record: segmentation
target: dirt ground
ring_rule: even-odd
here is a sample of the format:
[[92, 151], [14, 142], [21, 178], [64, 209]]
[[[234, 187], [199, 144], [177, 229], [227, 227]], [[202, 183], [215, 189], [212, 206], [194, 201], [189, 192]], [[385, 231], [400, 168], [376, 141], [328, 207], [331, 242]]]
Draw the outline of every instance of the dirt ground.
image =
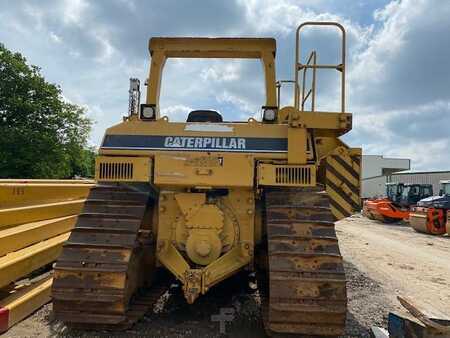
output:
[[[418, 304], [426, 306], [441, 317], [445, 314], [450, 315], [450, 238], [430, 236], [416, 233], [406, 225], [385, 225], [357, 215], [336, 224], [348, 280], [349, 307], [346, 337], [369, 337], [369, 330], [372, 325], [386, 327], [388, 314], [390, 310], [404, 311], [396, 299], [396, 295], [411, 296]], [[221, 284], [202, 297], [193, 305], [187, 305], [181, 293], [175, 288], [162, 299], [156, 312], [150, 313], [131, 330], [112, 334], [111, 332], [86, 332], [70, 329], [52, 318], [51, 304], [47, 305], [0, 337], [4, 338], [23, 337], [190, 337], [265, 337], [260, 315], [258, 293], [248, 294], [247, 288], [241, 286], [239, 276]], [[211, 315], [218, 314], [221, 308], [231, 308], [234, 313], [234, 320], [226, 324], [226, 335], [221, 335], [218, 322], [211, 321]]]

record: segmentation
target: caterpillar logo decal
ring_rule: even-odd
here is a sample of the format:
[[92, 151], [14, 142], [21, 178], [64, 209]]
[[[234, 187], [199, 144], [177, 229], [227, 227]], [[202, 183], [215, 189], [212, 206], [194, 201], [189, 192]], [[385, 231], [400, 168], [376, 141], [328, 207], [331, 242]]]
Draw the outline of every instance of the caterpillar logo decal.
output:
[[239, 149], [246, 150], [246, 141], [244, 138], [226, 137], [198, 137], [168, 136], [165, 137], [164, 146], [172, 148], [205, 149], [222, 149], [229, 150]]
[[361, 154], [360, 149], [348, 149], [339, 147], [330, 155], [326, 159], [326, 190], [330, 197], [330, 201], [331, 209], [334, 215], [338, 220], [349, 216], [360, 211], [361, 207], [360, 194], [360, 181], [361, 159]]
[[236, 137], [215, 137], [193, 136], [165, 136], [143, 135], [106, 135], [101, 146], [102, 149], [125, 149], [148, 150], [206, 151], [227, 152], [287, 152], [287, 138], [268, 138]]

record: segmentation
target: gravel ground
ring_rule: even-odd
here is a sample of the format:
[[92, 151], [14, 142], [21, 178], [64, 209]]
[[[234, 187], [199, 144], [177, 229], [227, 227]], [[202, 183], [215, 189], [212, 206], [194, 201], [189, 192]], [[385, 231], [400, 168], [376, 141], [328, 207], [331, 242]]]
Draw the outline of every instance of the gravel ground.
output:
[[[348, 282], [348, 297], [349, 301], [346, 337], [369, 337], [369, 330], [371, 326], [387, 327], [387, 317], [390, 310], [402, 310], [395, 298], [397, 294], [407, 294], [413, 290], [419, 299], [422, 294], [424, 299], [439, 301], [442, 295], [442, 303], [448, 294], [425, 293], [426, 288], [433, 290], [433, 284], [450, 281], [437, 265], [443, 263], [433, 257], [440, 253], [427, 254], [426, 250], [446, 251], [443, 259], [448, 259], [448, 238], [440, 238], [421, 235], [406, 227], [388, 226], [357, 216], [337, 223], [337, 231], [344, 258]], [[130, 330], [122, 332], [79, 331], [68, 328], [52, 318], [52, 305], [48, 304], [1, 336], [1, 338], [26, 337], [180, 337], [265, 337], [261, 319], [258, 292], [248, 294], [248, 288], [242, 286], [243, 276], [237, 276], [215, 287], [206, 295], [198, 299], [194, 305], [187, 305], [180, 290], [174, 287], [170, 296], [166, 295], [158, 312], [149, 314]], [[221, 308], [232, 308], [235, 313], [234, 320], [226, 325], [226, 335], [220, 335], [219, 323], [211, 321], [211, 315], [218, 314]], [[415, 253], [424, 250], [424, 255], [408, 253], [401, 245], [411, 246]], [[422, 268], [411, 267], [415, 260], [420, 261]], [[408, 279], [411, 283], [402, 283]], [[424, 269], [429, 273], [424, 275]]]
[[[52, 305], [48, 304], [24, 321], [14, 327], [7, 333], [0, 337], [68, 337], [72, 338], [103, 337], [177, 337], [181, 338], [194, 337], [260, 337], [265, 337], [260, 314], [260, 307], [258, 291], [250, 295], [247, 288], [240, 287], [243, 278], [235, 278], [224, 283], [213, 289], [206, 296], [199, 298], [194, 305], [188, 305], [177, 288], [173, 288], [170, 295], [163, 296], [164, 305], [161, 311], [149, 314], [130, 330], [115, 333], [98, 331], [81, 331], [68, 328], [60, 322], [53, 319], [52, 312]], [[386, 315], [380, 311], [386, 301], [383, 297], [382, 290], [377, 283], [360, 272], [350, 263], [346, 262], [345, 266], [349, 282], [348, 286], [349, 308], [346, 337], [369, 337], [368, 328], [372, 325], [386, 325]], [[220, 334], [219, 323], [211, 321], [211, 314], [218, 314], [221, 308], [232, 308], [236, 314], [233, 321], [226, 324], [226, 335]]]

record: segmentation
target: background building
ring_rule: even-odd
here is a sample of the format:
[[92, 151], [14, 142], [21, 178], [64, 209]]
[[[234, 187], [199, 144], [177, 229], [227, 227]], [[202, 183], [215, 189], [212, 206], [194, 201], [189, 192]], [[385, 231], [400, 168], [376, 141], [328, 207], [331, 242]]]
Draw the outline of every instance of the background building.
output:
[[394, 174], [389, 178], [391, 182], [412, 183], [427, 184], [433, 184], [433, 194], [438, 196], [440, 189], [440, 180], [450, 180], [450, 171], [434, 171], [432, 172], [418, 172], [398, 173]]
[[401, 171], [410, 170], [410, 159], [390, 158], [385, 158], [381, 155], [363, 155], [362, 160], [361, 189], [361, 196], [364, 198], [370, 198], [384, 196], [385, 192], [385, 185], [388, 176]]
[[410, 159], [404, 159], [385, 158], [379, 155], [363, 155], [362, 162], [361, 194], [362, 198], [372, 198], [385, 196], [385, 186], [386, 182], [412, 183], [429, 184], [433, 184], [433, 192], [435, 195], [439, 194], [441, 180], [450, 180], [450, 171], [411, 172], [401, 172], [410, 170]]

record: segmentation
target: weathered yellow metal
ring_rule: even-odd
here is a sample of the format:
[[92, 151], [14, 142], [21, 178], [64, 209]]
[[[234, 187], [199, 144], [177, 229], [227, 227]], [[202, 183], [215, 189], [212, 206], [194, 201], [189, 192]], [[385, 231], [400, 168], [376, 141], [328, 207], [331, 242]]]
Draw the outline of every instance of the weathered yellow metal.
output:
[[24, 224], [5, 229], [0, 231], [0, 256], [19, 250], [28, 246], [53, 237], [71, 230], [75, 224], [77, 216], [75, 215], [74, 215], [57, 218]]
[[326, 159], [326, 189], [330, 197], [331, 208], [334, 215], [337, 219], [341, 219], [350, 216], [355, 210], [361, 210], [360, 193], [360, 168], [361, 149], [349, 149], [345, 147], [337, 147]]
[[253, 179], [254, 171], [253, 164], [248, 155], [242, 154], [232, 154], [228, 153], [220, 154], [212, 154], [206, 155], [202, 153], [174, 153], [155, 154], [155, 168], [154, 183], [161, 186], [183, 186], [190, 185], [202, 187], [215, 187], [219, 186], [234, 187], [238, 186], [243, 187], [251, 187], [253, 184]]
[[21, 286], [12, 291], [10, 295], [0, 301], [0, 333], [4, 332], [23, 319], [51, 300], [51, 294], [52, 276], [48, 274], [48, 276], [37, 281], [27, 286]]
[[[160, 261], [182, 281], [186, 281], [186, 275], [189, 279], [186, 294], [188, 301], [194, 301], [200, 293], [205, 293], [209, 287], [215, 284], [250, 262], [253, 256], [247, 253], [253, 250], [254, 242], [254, 202], [253, 191], [249, 189], [236, 188], [230, 190], [227, 196], [216, 196], [213, 205], [211, 199], [207, 199], [207, 193], [189, 193], [169, 191], [162, 191], [160, 195], [159, 208], [157, 255]], [[192, 270], [179, 252], [186, 252], [190, 260], [205, 267]], [[231, 260], [236, 263], [228, 264]], [[226, 262], [225, 266], [220, 262]], [[196, 295], [193, 290], [197, 290]], [[172, 243], [176, 243], [175, 247]]]
[[16, 225], [34, 222], [54, 218], [72, 215], [76, 215], [80, 213], [84, 204], [85, 199], [74, 200], [59, 202], [28, 206], [4, 209], [0, 209], [0, 229]]
[[308, 159], [307, 148], [307, 132], [306, 128], [301, 127], [297, 125], [298, 126], [292, 126], [291, 123], [288, 129], [288, 164], [306, 164]]
[[265, 106], [272, 107], [277, 107], [276, 92], [275, 62], [276, 40], [269, 38], [152, 38], [149, 42], [149, 49], [152, 59], [147, 90], [147, 104], [152, 104], [156, 106], [159, 113], [159, 97], [161, 84], [162, 72], [165, 62], [167, 58], [245, 58], [260, 59], [264, 66], [265, 77], [266, 99]]
[[69, 235], [68, 232], [38, 243], [17, 251], [8, 254], [0, 258], [0, 287], [6, 286], [10, 283], [24, 276], [41, 267], [54, 261], [58, 256], [64, 242], [68, 239]]
[[0, 209], [7, 208], [56, 202], [81, 199], [85, 198], [88, 194], [90, 189], [93, 185], [92, 183], [73, 183], [59, 182], [55, 180], [57, 182], [53, 183], [51, 181], [37, 182], [34, 181], [25, 183], [21, 182], [0, 182]]
[[118, 157], [98, 156], [96, 159], [96, 181], [129, 182], [149, 182], [152, 175], [152, 161], [147, 157]]

